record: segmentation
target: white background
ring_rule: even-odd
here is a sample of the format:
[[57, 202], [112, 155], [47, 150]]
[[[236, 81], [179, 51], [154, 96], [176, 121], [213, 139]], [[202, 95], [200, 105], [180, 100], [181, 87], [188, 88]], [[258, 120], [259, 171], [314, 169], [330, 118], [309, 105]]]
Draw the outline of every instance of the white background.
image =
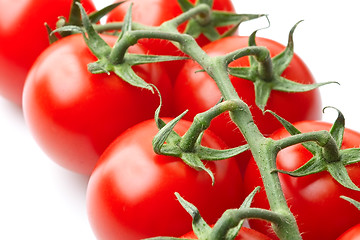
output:
[[[10, 240], [31, 239], [43, 240], [48, 239], [57, 240], [90, 240], [95, 239], [87, 220], [85, 205], [85, 197], [87, 181], [85, 177], [72, 173], [58, 166], [45, 156], [34, 141], [25, 124], [20, 108], [0, 97], [0, 239]], [[260, 0], [244, 1], [234, 0], [238, 13], [268, 13], [271, 23], [271, 27], [259, 32], [257, 36], [264, 36], [286, 44], [289, 31], [294, 24], [300, 20], [305, 20], [298, 27], [295, 33], [295, 52], [306, 62], [318, 82], [329, 81], [339, 81], [341, 85], [326, 86], [321, 88], [321, 92], [324, 106], [330, 105], [338, 108], [344, 113], [347, 120], [347, 126], [360, 132], [359, 97], [359, 90], [360, 78], [359, 74], [360, 62], [359, 21], [356, 1], [326, 1], [326, 5], [321, 1], [308, 0], [296, 1], [280, 0], [276, 1]], [[240, 25], [239, 34], [248, 35], [255, 29], [266, 26], [267, 22], [263, 19]], [[336, 115], [333, 111], [329, 110], [325, 114], [323, 120], [332, 121]], [[97, 0], [96, 4], [100, 7], [113, 2], [109, 0]]]

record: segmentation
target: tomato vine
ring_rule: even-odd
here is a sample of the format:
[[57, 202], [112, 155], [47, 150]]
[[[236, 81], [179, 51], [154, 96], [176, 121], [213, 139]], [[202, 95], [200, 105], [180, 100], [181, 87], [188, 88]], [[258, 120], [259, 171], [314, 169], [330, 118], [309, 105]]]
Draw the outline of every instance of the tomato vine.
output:
[[[344, 165], [354, 164], [360, 161], [360, 149], [344, 150], [340, 149], [343, 140], [344, 126], [344, 120], [340, 110], [338, 117], [330, 131], [318, 131], [307, 133], [301, 133], [291, 123], [274, 113], [273, 114], [293, 136], [277, 140], [264, 136], [255, 122], [250, 108], [239, 96], [230, 79], [229, 74], [240, 76], [254, 82], [257, 107], [264, 111], [269, 97], [272, 91], [298, 92], [309, 91], [331, 82], [315, 84], [304, 84], [294, 83], [280, 75], [289, 64], [293, 55], [292, 34], [297, 24], [290, 32], [289, 43], [285, 50], [273, 58], [266, 47], [256, 46], [255, 39], [255, 32], [250, 38], [248, 46], [220, 56], [210, 56], [201, 48], [194, 37], [186, 33], [179, 32], [178, 27], [185, 22], [199, 20], [205, 26], [204, 20], [211, 21], [211, 1], [200, 1], [180, 15], [163, 23], [157, 27], [152, 27], [132, 22], [131, 5], [123, 23], [112, 23], [104, 27], [93, 25], [79, 3], [84, 27], [66, 26], [59, 28], [54, 32], [69, 31], [82, 33], [90, 49], [99, 60], [88, 65], [89, 71], [95, 74], [113, 72], [131, 85], [149, 90], [154, 92], [154, 86], [144, 81], [132, 70], [131, 66], [154, 62], [184, 60], [184, 57], [172, 56], [154, 56], [129, 54], [128, 49], [142, 39], [162, 39], [170, 41], [189, 58], [198, 63], [207, 74], [216, 82], [222, 97], [217, 105], [207, 111], [197, 114], [188, 131], [181, 137], [175, 134], [173, 129], [186, 112], [166, 124], [159, 117], [159, 109], [155, 115], [155, 119], [159, 131], [153, 140], [154, 153], [179, 157], [188, 165], [198, 170], [204, 170], [212, 177], [212, 182], [217, 181], [215, 177], [202, 161], [212, 161], [232, 157], [249, 149], [259, 170], [269, 204], [270, 210], [251, 208], [252, 197], [247, 199], [248, 203], [242, 209], [224, 213], [224, 217], [207, 234], [201, 233], [207, 239], [218, 239], [220, 235], [226, 235], [243, 220], [249, 218], [260, 218], [271, 222], [276, 235], [281, 239], [288, 240], [301, 239], [301, 234], [295, 217], [288, 205], [278, 173], [299, 177], [327, 170], [334, 179], [345, 187], [356, 191], [360, 190], [351, 180]], [[217, 150], [201, 146], [202, 135], [213, 119], [224, 112], [228, 112], [231, 119], [236, 125], [244, 137], [247, 144], [226, 150]], [[277, 169], [276, 161], [279, 150], [301, 143], [315, 156], [303, 167], [291, 172]], [[97, 33], [110, 29], [122, 29], [114, 46], [110, 47]], [[230, 63], [242, 57], [250, 57], [252, 64], [249, 68], [229, 68]], [[230, 24], [239, 24], [243, 19], [232, 14]], [[232, 234], [228, 239], [233, 239], [237, 234]], [[163, 237], [159, 239], [175, 239]]]

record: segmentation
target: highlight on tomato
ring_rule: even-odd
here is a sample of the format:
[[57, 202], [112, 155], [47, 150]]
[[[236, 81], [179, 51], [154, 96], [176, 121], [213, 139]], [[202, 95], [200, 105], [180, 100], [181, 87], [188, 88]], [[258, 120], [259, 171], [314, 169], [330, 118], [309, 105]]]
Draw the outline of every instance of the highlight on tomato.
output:
[[[77, 34], [58, 40], [43, 52], [32, 67], [25, 84], [23, 102], [23, 109], [26, 122], [36, 141], [49, 157], [60, 165], [70, 170], [83, 174], [89, 175], [93, 169], [99, 157], [110, 143], [122, 132], [131, 126], [144, 120], [153, 118], [155, 110], [159, 104], [159, 99], [156, 93], [132, 86], [113, 73], [92, 74], [88, 70], [88, 64], [96, 61], [97, 59], [85, 43], [82, 35]], [[162, 94], [164, 101], [163, 116], [170, 115], [171, 85], [169, 78], [161, 65], [156, 63], [133, 66], [132, 69], [147, 82], [155, 85]], [[136, 45], [129, 49], [129, 53], [146, 54], [148, 50]], [[102, 38], [111, 46], [116, 42], [117, 37], [103, 35]]]
[[[134, 240], [160, 236], [180, 236], [192, 230], [191, 217], [180, 205], [174, 194], [178, 192], [197, 206], [205, 218], [212, 222], [216, 221], [227, 208], [239, 208], [243, 200], [242, 176], [233, 158], [224, 160], [207, 162], [205, 166], [212, 171], [215, 177], [215, 182], [213, 186], [210, 176], [204, 171], [198, 171], [185, 164], [180, 158], [156, 154], [153, 149], [152, 140], [159, 131], [153, 119], [140, 123], [130, 128], [122, 134], [109, 146], [101, 157], [90, 178], [87, 191], [87, 210], [90, 223], [97, 239], [121, 239]], [[216, 149], [227, 148], [221, 140], [209, 131], [202, 137], [202, 145]], [[192, 123], [181, 119], [173, 130], [182, 136]], [[171, 120], [164, 118], [165, 123]]]
[[359, 223], [345, 231], [341, 236], [336, 239], [338, 240], [355, 240], [360, 239], [360, 223]]
[[[341, 196], [345, 196], [360, 202], [360, 196], [359, 192], [345, 187], [337, 181], [326, 171], [322, 171], [311, 175], [295, 177], [280, 172], [279, 176], [285, 197], [291, 210], [295, 217], [304, 240], [321, 239], [335, 239], [352, 226], [359, 223], [360, 213], [353, 205], [341, 198]], [[301, 144], [297, 144], [283, 149], [279, 152], [276, 160], [277, 168], [283, 171], [292, 171], [302, 166], [312, 158], [313, 154]], [[247, 192], [251, 191], [254, 186], [263, 186], [258, 169], [253, 158], [251, 159], [246, 170], [244, 178], [245, 187]], [[332, 124], [326, 122], [316, 121], [302, 121], [292, 124], [302, 133], [324, 130], [328, 131], [332, 128]], [[358, 148], [360, 145], [360, 133], [354, 131], [345, 127], [341, 149]], [[349, 177], [356, 186], [360, 186], [360, 163], [354, 163], [345, 166]], [[250, 219], [249, 221], [251, 228], [271, 236], [275, 238], [270, 225], [263, 221]], [[253, 207], [267, 208], [268, 210], [269, 206], [264, 189], [254, 197]], [[269, 137], [276, 140], [290, 136], [290, 133], [284, 128], [280, 128]]]
[[[63, 17], [68, 21], [73, 0], [30, 0], [11, 2], [2, 0], [0, 3], [0, 44], [1, 48], [0, 55], [0, 95], [13, 102], [19, 105], [22, 105], [22, 95], [25, 79], [32, 65], [43, 50], [44, 50], [50, 45], [47, 31], [45, 25], [46, 22], [51, 29], [55, 29], [59, 17]], [[82, 0], [81, 2], [88, 13], [95, 11], [95, 6], [91, 0]]]

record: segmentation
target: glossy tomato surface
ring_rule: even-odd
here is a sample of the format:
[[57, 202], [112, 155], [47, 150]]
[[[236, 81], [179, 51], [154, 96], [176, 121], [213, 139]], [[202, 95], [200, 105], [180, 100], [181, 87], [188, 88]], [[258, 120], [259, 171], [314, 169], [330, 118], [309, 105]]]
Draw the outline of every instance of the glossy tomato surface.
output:
[[[139, 122], [153, 117], [159, 102], [158, 94], [149, 91], [134, 87], [125, 82], [114, 74], [91, 74], [87, 69], [87, 64], [97, 60], [87, 47], [81, 35], [74, 35], [62, 39], [43, 52], [32, 68], [25, 85], [23, 107], [26, 121], [34, 137], [45, 152], [56, 162], [66, 168], [79, 173], [90, 174], [100, 156], [105, 149], [118, 135], [129, 127]], [[164, 115], [169, 113], [167, 105], [171, 91], [171, 86], [168, 76], [159, 64], [147, 64], [133, 67], [135, 71], [146, 81], [156, 85], [163, 96], [164, 104]], [[142, 53], [147, 52], [138, 46], [135, 46], [128, 51], [135, 53]], [[111, 36], [103, 36], [110, 45], [115, 43], [117, 37]]]
[[[270, 240], [272, 239], [263, 234], [252, 229], [246, 227], [242, 227], [234, 240]], [[189, 232], [191, 233], [186, 234], [180, 238], [189, 239], [198, 239], [194, 232]]]
[[354, 226], [345, 231], [337, 240], [360, 240], [360, 224], [358, 224]]
[[[360, 222], [360, 212], [350, 203], [340, 198], [341, 195], [347, 196], [360, 202], [360, 193], [346, 188], [338, 183], [326, 172], [323, 172], [303, 177], [293, 177], [283, 174], [279, 175], [283, 190], [291, 210], [295, 216], [301, 233], [304, 240], [327, 239], [336, 239], [339, 235], [352, 226]], [[311, 158], [312, 154], [301, 145], [298, 144], [284, 149], [279, 152], [277, 159], [277, 168], [288, 171], [294, 170], [301, 166]], [[252, 159], [249, 164], [244, 177], [247, 191], [248, 193], [255, 186], [263, 186], [258, 170], [253, 159]], [[327, 123], [315, 121], [304, 121], [293, 124], [302, 132], [307, 132], [321, 130], [329, 130], [331, 125]], [[360, 146], [360, 134], [346, 128], [342, 148], [351, 148]], [[360, 164], [347, 165], [347, 169], [350, 177], [357, 186], [360, 186]], [[255, 196], [253, 206], [256, 207], [269, 208], [264, 189]], [[260, 221], [250, 220], [250, 226], [255, 229], [264, 233], [270, 233], [269, 226]], [[281, 139], [289, 135], [286, 130], [280, 129], [271, 136], [274, 139]]]
[[[132, 12], [132, 17], [133, 21], [150, 26], [159, 26], [165, 21], [169, 20], [183, 13], [177, 0], [132, 0], [122, 4], [110, 13], [108, 17], [108, 22], [123, 21], [125, 15], [131, 3], [133, 3]], [[165, 40], [147, 39], [143, 39], [138, 42], [148, 48], [151, 54], [166, 55], [182, 55], [184, 54], [171, 43]], [[235, 10], [231, 0], [213, 0], [213, 9], [218, 10], [231, 12], [235, 12]], [[171, 78], [175, 80], [178, 72], [183, 62], [178, 61], [174, 62], [163, 63], [165, 64]], [[210, 42], [202, 33], [197, 39], [198, 44], [202, 46]], [[224, 27], [218, 28], [219, 32], [223, 33], [231, 27]], [[179, 30], [183, 31], [186, 25], [181, 25]], [[191, 4], [195, 2], [195, 0], [190, 0]], [[120, 3], [120, 0], [116, 1]]]
[[[176, 199], [175, 192], [194, 204], [208, 221], [215, 222], [227, 208], [238, 208], [241, 204], [243, 197], [242, 177], [233, 158], [205, 164], [214, 172], [215, 182], [212, 187], [210, 176], [203, 171], [197, 171], [184, 164], [182, 160], [178, 158], [155, 154], [152, 147], [152, 139], [158, 131], [154, 120], [147, 120], [129, 129], [117, 138], [104, 153], [90, 178], [87, 193], [87, 207], [90, 223], [98, 240], [120, 239], [135, 240], [158, 236], [180, 236], [192, 230], [191, 217]], [[202, 144], [209, 147], [221, 149], [227, 146], [210, 132], [203, 137]], [[175, 127], [175, 131], [181, 135], [189, 128], [190, 122], [182, 121]]]
[[[0, 53], [0, 94], [4, 97], [20, 105], [22, 101], [22, 95], [24, 83], [29, 70], [37, 57], [43, 50], [49, 46], [48, 34], [44, 25], [46, 23], [54, 30], [58, 17], [63, 16], [68, 19], [72, 3], [72, 0], [20, 0], [18, 1], [0, 0], [0, 44], [1, 48]], [[88, 13], [93, 12], [95, 8], [91, 0], [82, 0], [81, 2]]]
[[[214, 80], [206, 73], [197, 71], [201, 69], [199, 65], [193, 61], [189, 60], [184, 66], [179, 75], [174, 88], [175, 92], [175, 110], [180, 113], [186, 109], [190, 110], [184, 118], [192, 119], [197, 113], [205, 111], [214, 106], [221, 99], [221, 94]], [[321, 119], [321, 102], [318, 89], [310, 92], [300, 93], [288, 93], [273, 91], [270, 96], [266, 109], [270, 109], [291, 122], [303, 120]], [[269, 134], [281, 126], [279, 122], [270, 114], [263, 114], [261, 110], [255, 105], [255, 97], [253, 83], [248, 80], [230, 76], [231, 82], [242, 100], [250, 106], [255, 122], [263, 134]], [[230, 146], [236, 146], [243, 143], [243, 138], [240, 132], [232, 122], [227, 114], [223, 114], [211, 123], [210, 129], [218, 135]], [[248, 46], [248, 37], [234, 36], [218, 40], [207, 45], [203, 48], [209, 55], [214, 56], [222, 55]], [[315, 83], [315, 81], [309, 70], [301, 59], [295, 54], [289, 66], [282, 75], [282, 76], [296, 82], [307, 84]], [[268, 48], [272, 57], [284, 50], [284, 46], [274, 41], [259, 37], [256, 40], [258, 46], [264, 46]], [[248, 57], [243, 57], [231, 63], [231, 67], [249, 66]]]

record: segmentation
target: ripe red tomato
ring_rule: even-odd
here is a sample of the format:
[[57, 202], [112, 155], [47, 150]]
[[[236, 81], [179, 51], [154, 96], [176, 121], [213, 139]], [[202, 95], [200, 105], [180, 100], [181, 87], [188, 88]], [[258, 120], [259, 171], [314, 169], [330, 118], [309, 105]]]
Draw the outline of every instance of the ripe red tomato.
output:
[[337, 240], [360, 240], [360, 224], [358, 224], [354, 226], [345, 231]]
[[[192, 119], [197, 113], [205, 111], [215, 105], [221, 99], [221, 94], [214, 80], [206, 72], [196, 72], [201, 69], [199, 65], [190, 59], [183, 67], [179, 74], [174, 87], [175, 93], [175, 112], [180, 113], [187, 109], [190, 111], [185, 115], [185, 119]], [[300, 93], [288, 93], [276, 91], [272, 91], [269, 99], [266, 108], [272, 110], [291, 122], [303, 120], [316, 120], [321, 118], [321, 101], [318, 89], [312, 91]], [[251, 81], [232, 76], [229, 76], [232, 82], [241, 99], [249, 105], [255, 122], [263, 134], [270, 134], [276, 129], [282, 126], [271, 114], [264, 114], [255, 104], [255, 100], [254, 87]], [[226, 113], [214, 119], [211, 124], [210, 129], [224, 140], [226, 144], [232, 147], [240, 145], [244, 143], [243, 137], [238, 129], [230, 119], [229, 115]], [[232, 36], [215, 41], [203, 47], [203, 48], [209, 55], [214, 56], [222, 55], [248, 46], [248, 37], [238, 36]], [[282, 76], [294, 81], [306, 84], [314, 83], [315, 81], [309, 70], [301, 59], [295, 54], [287, 69], [283, 72]], [[272, 57], [284, 50], [284, 46], [274, 41], [267, 39], [258, 37], [256, 40], [258, 46], [264, 46], [268, 48]], [[248, 57], [243, 57], [231, 63], [231, 67], [249, 66]]]
[[[191, 217], [182, 207], [176, 199], [175, 192], [179, 192], [180, 195], [193, 203], [202, 212], [205, 219], [215, 222], [227, 208], [238, 208], [243, 200], [242, 189], [242, 176], [237, 168], [234, 159], [230, 159], [205, 163], [214, 172], [215, 182], [213, 186], [209, 175], [203, 171], [197, 171], [185, 165], [183, 161], [178, 158], [155, 154], [152, 145], [152, 139], [158, 131], [154, 120], [147, 120], [129, 129], [117, 138], [102, 155], [90, 178], [87, 193], [87, 206], [90, 223], [97, 238], [102, 240], [121, 239], [134, 240], [158, 236], [181, 236], [191, 230]], [[226, 147], [221, 140], [210, 132], [204, 135], [202, 145], [219, 149]], [[188, 129], [190, 123], [182, 119], [175, 128], [176, 132], [181, 135]]]
[[[43, 50], [49, 46], [48, 35], [44, 23], [48, 23], [51, 28], [54, 29], [59, 16], [69, 17], [72, 0], [55, 0], [51, 1], [45, 0], [30, 0], [14, 1], [0, 0], [0, 44], [1, 48], [0, 55], [0, 94], [6, 98], [20, 105], [21, 105], [23, 88], [26, 77], [31, 66], [37, 57]], [[95, 7], [91, 0], [82, 0], [81, 2], [86, 10], [89, 12], [95, 11]]]
[[[108, 16], [108, 22], [123, 21], [125, 15], [129, 7], [130, 3], [133, 3], [132, 12], [132, 17], [133, 21], [150, 26], [159, 26], [165, 21], [169, 20], [183, 13], [177, 0], [137, 0], [135, 1], [127, 1], [126, 3], [122, 4], [112, 11]], [[150, 52], [150, 54], [165, 55], [184, 55], [176, 47], [166, 40], [148, 39], [143, 39], [138, 42], [144, 45]], [[213, 9], [231, 12], [235, 12], [235, 10], [231, 0], [214, 0], [213, 5]], [[175, 62], [168, 62], [164, 63], [168, 71], [171, 78], [175, 80], [178, 72], [180, 69], [182, 64], [179, 60]], [[210, 42], [202, 33], [197, 39], [198, 44], [202, 46]], [[220, 34], [225, 32], [231, 27], [222, 27], [218, 29]], [[181, 31], [185, 30], [185, 25], [181, 25], [179, 29]], [[190, 0], [191, 3], [195, 3], [195, 0]], [[116, 0], [117, 3], [122, 0]]]
[[[125, 82], [114, 74], [91, 74], [87, 69], [87, 64], [97, 60], [87, 47], [81, 35], [74, 35], [59, 40], [44, 51], [33, 66], [27, 78], [24, 90], [24, 97], [23, 108], [26, 121], [34, 137], [45, 152], [57, 163], [73, 171], [85, 174], [90, 174], [94, 167], [99, 157], [105, 149], [122, 131], [139, 122], [153, 117], [159, 102], [158, 94], [153, 94], [149, 91], [134, 87]], [[137, 65], [133, 68], [145, 81], [155, 84], [163, 95], [164, 103], [164, 115], [170, 114], [167, 106], [170, 100], [171, 88], [170, 80], [160, 64], [156, 64]], [[135, 45], [129, 51], [135, 53], [144, 53], [147, 51]], [[110, 45], [114, 44], [117, 38], [113, 36], [103, 36]]]
[[[325, 172], [319, 173], [297, 178], [284, 174], [279, 174], [284, 193], [290, 207], [296, 218], [301, 233], [304, 240], [323, 239], [335, 239], [348, 228], [360, 222], [360, 211], [356, 211], [355, 207], [339, 197], [343, 195], [360, 201], [360, 193], [346, 188], [342, 186], [331, 177], [329, 173]], [[300, 144], [299, 144], [280, 150], [277, 159], [277, 168], [287, 171], [291, 171], [296, 169], [301, 166], [311, 158], [313, 155]], [[246, 192], [251, 191], [253, 186], [263, 186], [257, 167], [252, 159], [249, 164], [245, 174]], [[330, 130], [331, 124], [322, 122], [312, 121], [301, 121], [293, 125], [302, 132], [307, 132], [321, 130]], [[348, 148], [359, 147], [360, 143], [360, 134], [349, 129], [346, 129], [342, 146], [344, 149]], [[360, 164], [353, 164], [346, 167], [350, 177], [357, 186], [360, 186]], [[254, 196], [254, 201], [252, 206], [256, 207], [269, 208], [264, 189]], [[264, 233], [269, 232], [269, 226], [261, 221], [250, 220], [250, 227]], [[285, 129], [280, 129], [271, 136], [274, 139], [280, 139], [290, 135]]]
[[[242, 227], [234, 240], [270, 240], [272, 239], [265, 235], [250, 228], [244, 227]], [[184, 235], [180, 238], [189, 239], [198, 239], [194, 232], [190, 232], [190, 233]]]

